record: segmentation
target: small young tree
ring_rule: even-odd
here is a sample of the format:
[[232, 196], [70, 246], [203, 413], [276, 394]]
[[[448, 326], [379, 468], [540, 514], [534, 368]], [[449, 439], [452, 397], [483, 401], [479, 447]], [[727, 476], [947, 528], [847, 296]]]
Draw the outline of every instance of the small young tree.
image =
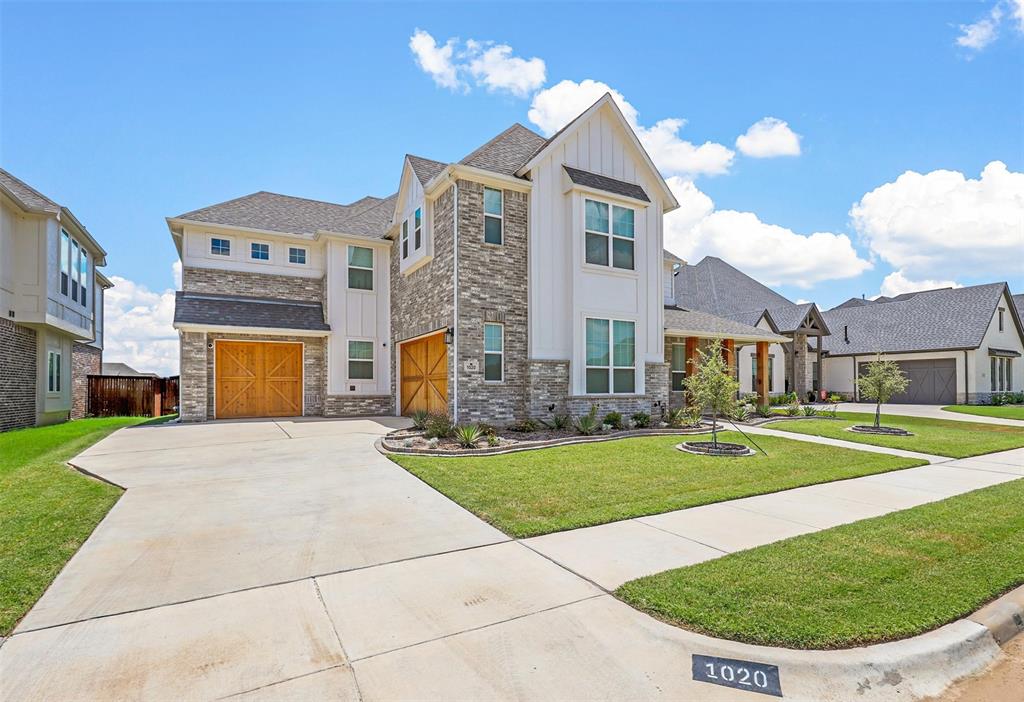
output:
[[896, 361], [882, 361], [879, 353], [875, 360], [868, 363], [866, 372], [857, 378], [857, 386], [861, 395], [867, 399], [876, 401], [876, 407], [874, 421], [874, 428], [880, 428], [880, 409], [882, 404], [887, 402], [895, 395], [904, 391], [911, 382], [902, 371]]
[[734, 410], [739, 385], [724, 357], [722, 350], [723, 346], [720, 339], [714, 339], [707, 351], [697, 348], [698, 359], [697, 368], [687, 368], [687, 376], [684, 382], [688, 401], [711, 412], [713, 421], [712, 438], [713, 444], [717, 449], [717, 416], [728, 415]]

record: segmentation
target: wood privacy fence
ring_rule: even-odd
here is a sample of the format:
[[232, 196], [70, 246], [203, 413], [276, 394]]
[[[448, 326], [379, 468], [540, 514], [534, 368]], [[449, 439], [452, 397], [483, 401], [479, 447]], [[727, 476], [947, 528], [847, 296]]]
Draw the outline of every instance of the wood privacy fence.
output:
[[91, 416], [142, 416], [155, 417], [174, 413], [178, 404], [179, 376], [163, 378], [144, 376], [118, 376], [88, 375], [88, 393], [87, 414]]

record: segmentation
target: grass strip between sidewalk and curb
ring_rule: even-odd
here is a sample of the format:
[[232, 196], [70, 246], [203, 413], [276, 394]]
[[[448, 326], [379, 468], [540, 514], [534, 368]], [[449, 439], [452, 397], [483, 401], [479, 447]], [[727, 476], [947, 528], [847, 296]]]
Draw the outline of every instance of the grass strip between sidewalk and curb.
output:
[[109, 484], [86, 476], [65, 465], [69, 459], [118, 429], [151, 421], [143, 416], [78, 420], [50, 426], [16, 430], [0, 434], [0, 636], [6, 636], [32, 606], [117, 500], [123, 490]]
[[805, 649], [830, 649], [866, 645], [914, 636], [969, 615], [988, 602], [1024, 582], [1024, 480], [1019, 479], [925, 505], [727, 555], [722, 558], [629, 581], [615, 592], [627, 603], [662, 620], [707, 635], [754, 644]]
[[940, 408], [944, 411], [973, 415], [997, 418], [1020, 420], [1024, 421], [1024, 405], [953, 405]]
[[[924, 465], [924, 461], [768, 436], [757, 436], [755, 441], [769, 453], [737, 458], [710, 457], [684, 453], [674, 448], [686, 437], [664, 436], [636, 438], [551, 448], [506, 455], [456, 458], [392, 455], [388, 457], [453, 500], [511, 536], [521, 538], [821, 483]], [[747, 443], [737, 432], [721, 432], [720, 440]]]
[[809, 419], [796, 422], [772, 422], [764, 426], [776, 430], [824, 437], [953, 458], [962, 458], [1024, 447], [1024, 428], [1004, 425], [905, 416], [885, 413], [883, 406], [882, 425], [907, 429], [913, 436], [891, 436], [856, 433], [846, 429], [855, 424], [873, 424], [873, 415], [866, 413], [838, 413], [839, 422], [833, 419]]

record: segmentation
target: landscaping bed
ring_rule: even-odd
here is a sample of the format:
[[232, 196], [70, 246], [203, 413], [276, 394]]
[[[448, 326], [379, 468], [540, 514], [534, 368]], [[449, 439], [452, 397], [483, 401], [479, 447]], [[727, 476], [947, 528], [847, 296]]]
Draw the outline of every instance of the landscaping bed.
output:
[[[493, 456], [444, 457], [394, 454], [389, 458], [507, 534], [520, 538], [804, 486], [923, 465], [922, 461], [767, 436], [753, 438], [765, 452], [736, 461], [716, 456], [697, 456], [676, 450], [678, 435], [620, 439]], [[721, 442], [747, 442], [738, 432], [719, 432]]]
[[0, 636], [7, 635], [41, 595], [61, 569], [117, 500], [122, 491], [113, 485], [89, 478], [68, 467], [66, 461], [117, 429], [146, 422], [146, 418], [124, 417], [80, 420], [52, 426], [11, 431], [0, 435]]
[[867, 413], [839, 413], [838, 418], [845, 421], [816, 420], [793, 423], [779, 423], [771, 427], [784, 431], [827, 437], [841, 440], [920, 452], [933, 455], [961, 458], [1017, 448], [1024, 446], [1024, 428], [994, 424], [988, 424], [905, 416], [883, 412], [883, 423], [910, 431], [913, 436], [894, 436], [854, 433], [846, 429], [855, 424], [873, 424], [874, 415]]
[[867, 645], [917, 635], [964, 617], [1024, 581], [1024, 480], [1016, 480], [925, 505], [731, 554], [714, 560], [641, 578], [622, 585], [615, 594], [626, 602], [662, 620], [711, 636], [762, 645], [809, 649], [825, 649]]

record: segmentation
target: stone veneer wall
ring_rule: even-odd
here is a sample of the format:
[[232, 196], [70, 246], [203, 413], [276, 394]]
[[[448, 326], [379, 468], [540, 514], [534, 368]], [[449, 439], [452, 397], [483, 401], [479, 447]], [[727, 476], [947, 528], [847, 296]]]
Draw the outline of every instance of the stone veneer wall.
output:
[[37, 338], [35, 330], [16, 324], [7, 318], [0, 318], [0, 431], [33, 426], [35, 422], [36, 406], [36, 383], [37, 373], [36, 364]]
[[547, 419], [553, 414], [568, 414], [568, 399], [570, 384], [569, 362], [560, 360], [530, 359], [527, 364], [526, 399], [525, 413], [531, 418], [540, 419]]
[[661, 417], [662, 413], [667, 411], [669, 399], [668, 364], [662, 363], [645, 363], [645, 395], [584, 395], [568, 397], [568, 412], [574, 416], [586, 414], [595, 403], [598, 407], [598, 417], [603, 417], [607, 412], [616, 411], [627, 417], [637, 412], [646, 412], [655, 420]]
[[88, 374], [96, 375], [102, 373], [102, 350], [90, 345], [74, 342], [72, 349], [71, 369], [72, 377], [72, 394], [71, 419], [79, 419], [86, 416], [88, 403]]
[[[459, 255], [458, 318], [455, 325], [458, 336], [458, 422], [510, 423], [522, 418], [526, 412], [528, 365], [527, 321], [528, 301], [528, 194], [508, 190], [503, 190], [503, 228], [502, 245], [484, 242], [483, 184], [459, 179]], [[502, 382], [485, 382], [484, 377], [484, 325], [488, 322], [502, 323], [504, 328], [504, 369]]]
[[191, 267], [187, 267], [183, 269], [182, 282], [182, 290], [190, 292], [286, 299], [323, 303], [325, 298], [325, 287], [324, 278], [313, 278]]
[[393, 397], [389, 395], [352, 395], [329, 395], [325, 396], [323, 415], [329, 417], [370, 416], [394, 416], [394, 404]]
[[[433, 204], [432, 213], [433, 259], [408, 275], [400, 274], [400, 241], [397, 236], [392, 245], [390, 260], [391, 334], [391, 361], [392, 395], [398, 402], [396, 391], [398, 384], [398, 346], [402, 341], [451, 326], [454, 295], [452, 277], [454, 255], [453, 236], [453, 188], [448, 188]], [[453, 355], [448, 353], [448, 378], [452, 377]]]
[[207, 417], [207, 349], [206, 332], [181, 331], [179, 335], [179, 358], [180, 362], [179, 379], [179, 415], [182, 421], [204, 421]]

